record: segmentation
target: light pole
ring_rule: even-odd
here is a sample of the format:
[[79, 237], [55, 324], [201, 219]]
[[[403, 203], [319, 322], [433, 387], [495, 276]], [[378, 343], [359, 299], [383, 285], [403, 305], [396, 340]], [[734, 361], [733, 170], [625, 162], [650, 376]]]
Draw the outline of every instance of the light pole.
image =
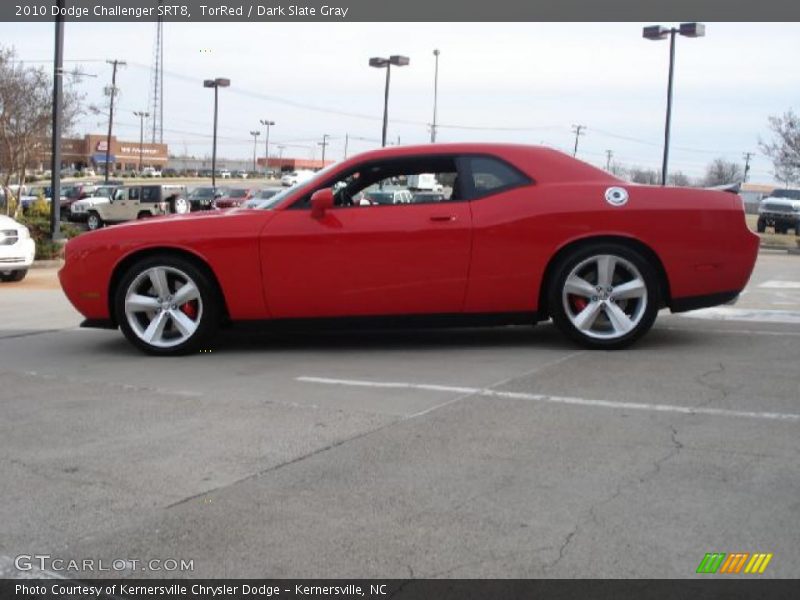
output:
[[218, 89], [221, 87], [230, 87], [230, 79], [222, 78], [217, 78], [212, 80], [204, 80], [203, 84], [205, 88], [214, 88], [214, 109], [212, 155], [212, 187], [215, 188], [216, 172], [217, 131], [218, 117]]
[[660, 25], [650, 26], [643, 28], [643, 38], [653, 41], [662, 40], [669, 37], [670, 41], [667, 101], [665, 128], [665, 137], [663, 155], [661, 179], [661, 185], [666, 186], [668, 163], [672, 106], [675, 45], [676, 34], [688, 37], [703, 37], [705, 33], [705, 25], [700, 22], [681, 23], [678, 27], [667, 28]]
[[440, 51], [434, 48], [433, 53], [435, 60], [434, 94], [433, 113], [433, 117], [431, 129], [431, 143], [436, 143], [437, 115], [438, 89], [438, 81], [439, 59]]
[[139, 156], [139, 163], [138, 168], [140, 176], [143, 166], [143, 135], [144, 119], [150, 116], [149, 112], [139, 111], [134, 111], [133, 114], [140, 118], [140, 133]]
[[256, 170], [257, 158], [256, 159], [257, 153], [257, 138], [260, 134], [260, 131], [256, 130], [251, 130], [249, 135], [252, 135], [254, 139], [253, 158], [253, 171], [255, 174]]
[[265, 147], [265, 176], [269, 171], [269, 143], [270, 127], [275, 125], [275, 121], [265, 120], [260, 120], [260, 124], [266, 126]]
[[110, 98], [110, 103], [108, 128], [105, 157], [105, 183], [108, 185], [110, 173], [109, 163], [110, 159], [111, 141], [112, 134], [114, 107], [114, 100], [117, 92], [116, 81], [116, 75], [119, 66], [126, 66], [126, 62], [115, 59], [105, 61], [112, 66], [112, 79], [111, 86], [106, 88], [109, 92]]
[[388, 123], [388, 104], [391, 66], [407, 66], [410, 61], [408, 57], [397, 55], [391, 55], [388, 59], [384, 58], [374, 57], [369, 59], [369, 66], [376, 68], [386, 68], [384, 107], [382, 135], [382, 147], [386, 146], [387, 131]]
[[577, 155], [578, 145], [580, 136], [585, 135], [584, 131], [587, 126], [578, 124], [577, 125], [573, 124], [572, 126], [572, 130], [575, 134], [575, 141], [573, 155], [575, 158]]

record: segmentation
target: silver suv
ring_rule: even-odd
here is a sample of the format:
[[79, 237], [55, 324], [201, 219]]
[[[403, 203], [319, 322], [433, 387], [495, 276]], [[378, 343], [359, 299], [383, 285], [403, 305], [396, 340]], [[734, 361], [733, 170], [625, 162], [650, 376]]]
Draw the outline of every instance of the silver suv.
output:
[[106, 224], [115, 223], [170, 214], [181, 214], [189, 212], [189, 206], [185, 186], [179, 185], [164, 184], [160, 185], [137, 185], [120, 187], [114, 190], [114, 194], [108, 202], [96, 203], [87, 209], [86, 223], [90, 230], [98, 229]]
[[774, 227], [776, 233], [786, 233], [790, 229], [794, 229], [796, 236], [800, 236], [800, 190], [790, 189], [779, 189], [773, 191], [770, 195], [762, 200], [759, 206], [758, 212], [757, 231], [764, 232], [767, 226]]

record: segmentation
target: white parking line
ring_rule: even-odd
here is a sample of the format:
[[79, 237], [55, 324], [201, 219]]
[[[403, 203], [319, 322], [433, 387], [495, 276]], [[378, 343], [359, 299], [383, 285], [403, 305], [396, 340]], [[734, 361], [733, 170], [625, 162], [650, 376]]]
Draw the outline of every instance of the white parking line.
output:
[[502, 391], [492, 389], [431, 384], [421, 384], [402, 382], [389, 382], [337, 379], [308, 376], [300, 376], [295, 379], [300, 382], [354, 387], [362, 387], [386, 389], [407, 389], [451, 393], [459, 394], [463, 396], [470, 395], [525, 400], [548, 403], [615, 409], [657, 412], [668, 412], [692, 415], [702, 415], [800, 422], [800, 414], [733, 410], [660, 404], [633, 403], [527, 393]]
[[771, 289], [800, 289], [800, 281], [771, 280], [758, 284], [758, 288]]
[[800, 311], [735, 308], [734, 308], [725, 306], [708, 308], [683, 313], [679, 316], [690, 318], [729, 321], [741, 321], [773, 323], [800, 324]]

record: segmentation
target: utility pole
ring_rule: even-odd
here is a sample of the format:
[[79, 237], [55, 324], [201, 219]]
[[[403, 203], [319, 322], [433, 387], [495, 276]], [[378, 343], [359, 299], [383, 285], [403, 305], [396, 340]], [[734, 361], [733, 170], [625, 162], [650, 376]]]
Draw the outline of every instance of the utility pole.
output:
[[613, 156], [613, 151], [611, 150], [606, 150], [607, 159], [606, 166], [606, 171], [610, 171], [611, 164], [611, 160]]
[[279, 165], [278, 164], [279, 171], [279, 175], [282, 173], [283, 169], [283, 164], [282, 162], [283, 152], [286, 146], [282, 145], [278, 145], [278, 151], [279, 155], [278, 159]]
[[327, 140], [330, 136], [327, 134], [323, 134], [323, 141], [318, 143], [322, 148], [322, 167], [324, 168], [325, 164], [325, 160], [326, 148], [329, 143]]
[[[60, 179], [61, 163], [61, 145], [63, 94], [63, 51], [64, 21], [60, 10], [55, 19], [55, 34], [53, 99], [51, 154], [51, 239], [55, 241], [61, 239], [60, 224], [60, 211], [61, 183]], [[63, 0], [58, 0], [57, 7], [62, 10], [64, 6]]]
[[269, 174], [269, 146], [270, 126], [274, 126], [276, 123], [273, 121], [266, 119], [261, 119], [259, 123], [266, 127], [265, 148], [265, 175]]
[[743, 158], [745, 159], [745, 163], [743, 179], [743, 183], [747, 181], [748, 175], [750, 168], [750, 163], [751, 159], [755, 154], [751, 152], [747, 152], [743, 154]]
[[107, 63], [112, 65], [112, 80], [109, 93], [110, 95], [110, 103], [109, 118], [107, 138], [105, 160], [105, 183], [108, 184], [110, 175], [110, 167], [109, 163], [110, 159], [110, 152], [113, 123], [114, 105], [114, 100], [117, 92], [116, 83], [116, 77], [118, 66], [126, 66], [126, 62], [115, 59], [113, 60], [106, 60]]
[[344, 159], [348, 158], [347, 157], [348, 148], [349, 138], [349, 134], [346, 134], [345, 138], [344, 151]]
[[582, 132], [586, 129], [586, 125], [577, 125], [573, 124], [572, 129], [575, 134], [575, 141], [573, 154], [574, 158], [577, 154], [579, 137], [586, 134]]
[[140, 133], [139, 156], [139, 164], [138, 166], [139, 174], [140, 176], [143, 166], [143, 140], [144, 124], [144, 120], [150, 116], [150, 112], [138, 111], [134, 111], [134, 115], [140, 118]]
[[439, 57], [440, 53], [439, 49], [434, 49], [433, 54], [435, 58], [434, 96], [433, 111], [433, 118], [431, 126], [431, 143], [436, 143], [437, 123], [437, 115], [438, 93], [438, 83]]

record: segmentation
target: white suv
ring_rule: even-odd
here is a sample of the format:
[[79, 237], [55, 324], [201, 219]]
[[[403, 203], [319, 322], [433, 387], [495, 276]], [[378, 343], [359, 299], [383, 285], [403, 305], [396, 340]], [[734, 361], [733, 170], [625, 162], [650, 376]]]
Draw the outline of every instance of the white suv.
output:
[[794, 229], [796, 236], [800, 236], [800, 190], [790, 189], [777, 189], [761, 201], [758, 211], [757, 232], [764, 232], [767, 226], [774, 227], [776, 233], [781, 234], [786, 233], [790, 229]]
[[15, 282], [23, 280], [33, 262], [35, 254], [35, 242], [30, 236], [28, 228], [7, 216], [0, 215], [0, 281], [7, 282]]

